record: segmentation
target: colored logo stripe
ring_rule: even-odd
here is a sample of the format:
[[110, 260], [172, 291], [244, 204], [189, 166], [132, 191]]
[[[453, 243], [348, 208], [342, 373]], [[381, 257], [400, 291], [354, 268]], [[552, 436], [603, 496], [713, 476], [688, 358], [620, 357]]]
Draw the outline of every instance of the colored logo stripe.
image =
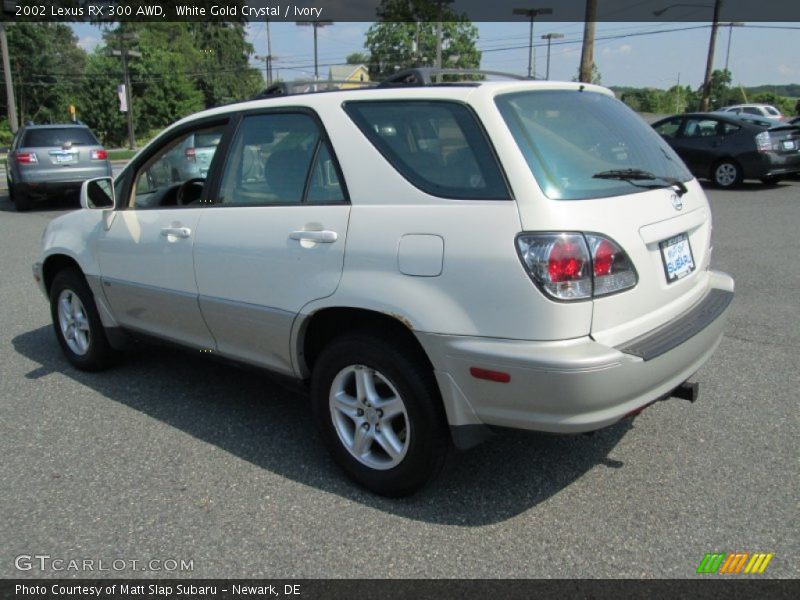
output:
[[737, 574], [741, 573], [750, 574], [761, 574], [765, 571], [774, 554], [770, 553], [758, 553], [752, 554], [744, 552], [726, 554], [724, 553], [706, 553], [696, 571], [699, 574], [710, 574], [714, 573], [723, 574]]

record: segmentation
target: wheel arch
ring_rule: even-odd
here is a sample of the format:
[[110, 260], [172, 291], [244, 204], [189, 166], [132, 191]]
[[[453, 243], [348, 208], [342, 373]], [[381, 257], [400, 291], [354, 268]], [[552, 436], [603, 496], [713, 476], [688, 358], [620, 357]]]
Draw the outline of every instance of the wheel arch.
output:
[[293, 356], [296, 362], [296, 368], [302, 378], [307, 378], [312, 371], [315, 363], [325, 345], [337, 337], [347, 333], [369, 333], [392, 338], [393, 342], [401, 344], [433, 371], [433, 364], [414, 333], [409, 321], [402, 315], [386, 313], [365, 308], [347, 307], [324, 307], [309, 315], [297, 326], [297, 332], [295, 336]]
[[42, 266], [42, 274], [44, 286], [47, 294], [49, 295], [53, 280], [60, 271], [70, 268], [75, 268], [85, 279], [85, 275], [77, 260], [73, 257], [66, 254], [56, 253], [46, 257]]

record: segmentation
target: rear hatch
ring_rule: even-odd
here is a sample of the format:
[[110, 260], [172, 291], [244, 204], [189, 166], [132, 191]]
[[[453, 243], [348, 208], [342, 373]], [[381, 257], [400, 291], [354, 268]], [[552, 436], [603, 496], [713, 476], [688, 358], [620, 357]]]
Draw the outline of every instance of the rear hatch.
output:
[[15, 153], [17, 157], [25, 157], [25, 161], [17, 160], [24, 169], [25, 180], [39, 182], [77, 181], [91, 177], [107, 175], [107, 152], [86, 127], [64, 127], [45, 127], [29, 129]]
[[[547, 89], [498, 95], [495, 101], [538, 186], [538, 199], [517, 196], [524, 231], [565, 233], [584, 247], [584, 270], [591, 282], [582, 297], [555, 299], [564, 302], [593, 302], [591, 336], [612, 347], [646, 333], [681, 314], [702, 298], [708, 287], [707, 267], [710, 257], [711, 217], [706, 197], [681, 160], [661, 138], [629, 108], [608, 94], [577, 88], [569, 89]], [[552, 256], [563, 264], [563, 248], [554, 254], [545, 247], [545, 278], [554, 273]]]
[[[800, 170], [800, 128], [796, 125], [779, 125], [773, 127], [759, 135], [767, 134], [768, 138], [764, 141], [764, 145], [763, 149], [775, 154], [781, 159], [785, 160], [788, 165], [797, 165]], [[761, 151], [762, 148], [757, 135], [757, 143]]]

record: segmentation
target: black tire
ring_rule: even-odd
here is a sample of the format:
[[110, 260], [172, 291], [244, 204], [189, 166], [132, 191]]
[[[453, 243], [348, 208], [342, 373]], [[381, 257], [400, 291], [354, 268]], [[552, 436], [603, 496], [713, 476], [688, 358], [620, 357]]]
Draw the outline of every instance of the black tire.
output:
[[14, 187], [13, 185], [7, 177], [7, 188], [9, 197], [12, 202], [14, 201], [15, 193]]
[[[66, 269], [57, 273], [51, 286], [50, 295], [51, 315], [56, 336], [67, 359], [72, 365], [81, 370], [90, 371], [96, 371], [106, 369], [116, 363], [119, 357], [118, 352], [111, 347], [107, 338], [95, 304], [93, 295], [82, 274], [75, 269]], [[75, 350], [67, 340], [66, 334], [62, 329], [59, 316], [59, 301], [64, 292], [74, 294], [79, 299], [82, 306], [83, 322], [88, 323], [88, 330], [83, 334], [88, 342], [85, 352], [81, 353]], [[73, 339], [73, 346], [79, 343]]]
[[718, 187], [728, 189], [736, 187], [742, 183], [743, 177], [743, 173], [739, 164], [735, 161], [731, 159], [722, 159], [713, 166], [711, 174], [711, 179]]
[[[412, 350], [400, 345], [393, 345], [368, 334], [351, 334], [334, 340], [322, 351], [314, 367], [312, 379], [312, 400], [315, 417], [323, 439], [336, 461], [348, 476], [371, 491], [384, 496], [397, 497], [409, 495], [417, 491], [438, 475], [444, 466], [452, 447], [442, 403], [430, 366]], [[333, 385], [346, 379], [336, 377], [350, 369], [363, 369], [389, 384], [377, 383], [375, 390], [386, 389], [389, 397], [396, 391], [405, 410], [404, 414], [394, 418], [391, 426], [387, 427], [387, 421], [364, 423], [360, 426], [352, 419], [354, 440], [357, 429], [372, 426], [372, 437], [367, 456], [361, 454], [364, 460], [385, 460], [384, 468], [375, 468], [356, 458], [337, 432], [337, 427], [330, 401]], [[378, 436], [386, 435], [387, 428], [393, 429], [393, 439], [405, 444], [402, 457], [393, 459], [378, 441]], [[360, 420], [367, 421], [371, 409], [375, 418], [375, 407], [380, 407], [381, 403], [375, 403]], [[400, 460], [396, 465], [386, 468], [394, 460]], [[352, 400], [358, 395], [354, 390]]]
[[777, 184], [781, 181], [781, 177], [779, 176], [771, 176], [767, 177], [763, 177], [761, 178], [761, 182], [765, 185], [771, 186]]
[[15, 207], [18, 212], [27, 212], [31, 207], [31, 202], [28, 194], [12, 185], [9, 189], [9, 194], [13, 203], [14, 203]]

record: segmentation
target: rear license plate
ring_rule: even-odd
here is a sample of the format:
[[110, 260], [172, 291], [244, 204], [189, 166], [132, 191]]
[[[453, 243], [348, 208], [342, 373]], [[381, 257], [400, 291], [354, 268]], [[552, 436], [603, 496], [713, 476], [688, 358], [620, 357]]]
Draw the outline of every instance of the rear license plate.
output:
[[793, 140], [789, 140], [787, 141], [783, 141], [783, 149], [786, 150], [792, 150], [796, 148], [796, 144]]
[[686, 234], [683, 233], [663, 241], [659, 244], [663, 260], [664, 268], [668, 283], [672, 283], [690, 274], [695, 269], [695, 265], [691, 249], [690, 243]]
[[68, 163], [73, 161], [73, 154], [69, 153], [70, 154], [57, 154], [56, 157], [56, 162], [59, 163]]

